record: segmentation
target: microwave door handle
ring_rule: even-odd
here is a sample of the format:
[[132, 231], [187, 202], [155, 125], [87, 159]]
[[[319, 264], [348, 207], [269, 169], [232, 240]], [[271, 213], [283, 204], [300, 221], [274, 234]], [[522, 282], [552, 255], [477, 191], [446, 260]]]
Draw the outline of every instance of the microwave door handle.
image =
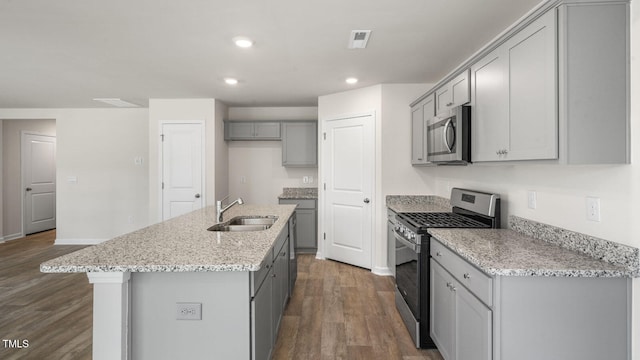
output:
[[[445, 145], [450, 153], [453, 151], [453, 144], [450, 145], [448, 141], [448, 130], [451, 125], [452, 127], [452, 118], [449, 118], [445, 125], [443, 129], [443, 137]], [[454, 142], [455, 144], [455, 140], [454, 138]]]

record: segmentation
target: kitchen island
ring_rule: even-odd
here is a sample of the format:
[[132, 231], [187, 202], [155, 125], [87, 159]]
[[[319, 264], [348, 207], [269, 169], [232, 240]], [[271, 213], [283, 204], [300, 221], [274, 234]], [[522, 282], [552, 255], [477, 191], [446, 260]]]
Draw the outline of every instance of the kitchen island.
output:
[[[224, 213], [224, 221], [239, 216], [276, 216], [277, 220], [267, 230], [240, 232], [214, 232], [206, 230], [216, 223], [216, 207], [209, 207], [148, 227], [46, 262], [41, 265], [41, 271], [51, 273], [86, 272], [90, 282], [94, 284], [93, 359], [129, 359], [224, 358], [245, 359], [268, 358], [274, 340], [288, 287], [288, 248], [289, 220], [296, 207], [292, 205], [238, 205]], [[195, 320], [177, 320], [182, 317]]]

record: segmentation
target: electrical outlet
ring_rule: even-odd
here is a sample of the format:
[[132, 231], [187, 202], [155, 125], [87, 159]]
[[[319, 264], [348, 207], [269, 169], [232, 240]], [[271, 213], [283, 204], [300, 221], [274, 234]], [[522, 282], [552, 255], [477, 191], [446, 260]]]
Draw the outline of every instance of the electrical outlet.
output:
[[176, 320], [202, 320], [202, 303], [176, 303]]
[[302, 181], [304, 184], [310, 183], [309, 182], [309, 178], [308, 176], [303, 176]]
[[531, 209], [536, 209], [537, 205], [537, 195], [536, 191], [528, 191], [527, 194], [528, 204], [528, 208]]
[[587, 197], [586, 199], [587, 213], [587, 220], [592, 221], [599, 222], [601, 221], [600, 204], [600, 199], [596, 197]]

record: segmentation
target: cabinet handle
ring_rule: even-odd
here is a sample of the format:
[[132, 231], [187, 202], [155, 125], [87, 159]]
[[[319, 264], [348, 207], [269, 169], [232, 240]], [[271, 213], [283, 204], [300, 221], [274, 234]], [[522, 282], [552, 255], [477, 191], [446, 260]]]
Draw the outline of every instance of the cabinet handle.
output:
[[267, 263], [266, 268], [269, 269], [271, 265], [269, 263], [268, 265]]
[[446, 285], [447, 287], [451, 289], [452, 285], [452, 283], [451, 282], [447, 282]]
[[274, 274], [273, 272], [272, 277], [275, 278], [276, 276], [275, 272]]
[[441, 256], [442, 256], [441, 252], [437, 251], [436, 254], [436, 256], [440, 257]]
[[422, 161], [422, 158], [418, 158], [417, 160]]
[[453, 105], [453, 102], [450, 102], [445, 105], [448, 107], [450, 106]]
[[455, 292], [456, 291], [456, 287], [455, 286], [451, 286], [450, 290], [451, 288], [451, 291]]
[[464, 279], [470, 279], [470, 274], [468, 273], [464, 273], [463, 275]]

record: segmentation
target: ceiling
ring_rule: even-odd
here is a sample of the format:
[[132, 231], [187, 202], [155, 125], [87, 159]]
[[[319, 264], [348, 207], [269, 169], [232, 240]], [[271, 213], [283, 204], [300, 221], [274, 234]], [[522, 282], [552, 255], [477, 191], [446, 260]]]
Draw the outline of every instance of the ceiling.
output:
[[[381, 83], [434, 83], [537, 4], [540, 0], [192, 0], [185, 1], [165, 0], [0, 0], [0, 108], [68, 108], [107, 107], [92, 98], [119, 98], [147, 107], [149, 98], [216, 98], [232, 106], [316, 106], [318, 96]], [[368, 46], [365, 50], [351, 50], [346, 48], [352, 30], [372, 30]], [[251, 49], [239, 49], [231, 39], [240, 35], [249, 37], [256, 43]], [[236, 77], [240, 82], [233, 87], [224, 83], [226, 77]], [[345, 79], [352, 76], [360, 80], [355, 86], [346, 84]]]

